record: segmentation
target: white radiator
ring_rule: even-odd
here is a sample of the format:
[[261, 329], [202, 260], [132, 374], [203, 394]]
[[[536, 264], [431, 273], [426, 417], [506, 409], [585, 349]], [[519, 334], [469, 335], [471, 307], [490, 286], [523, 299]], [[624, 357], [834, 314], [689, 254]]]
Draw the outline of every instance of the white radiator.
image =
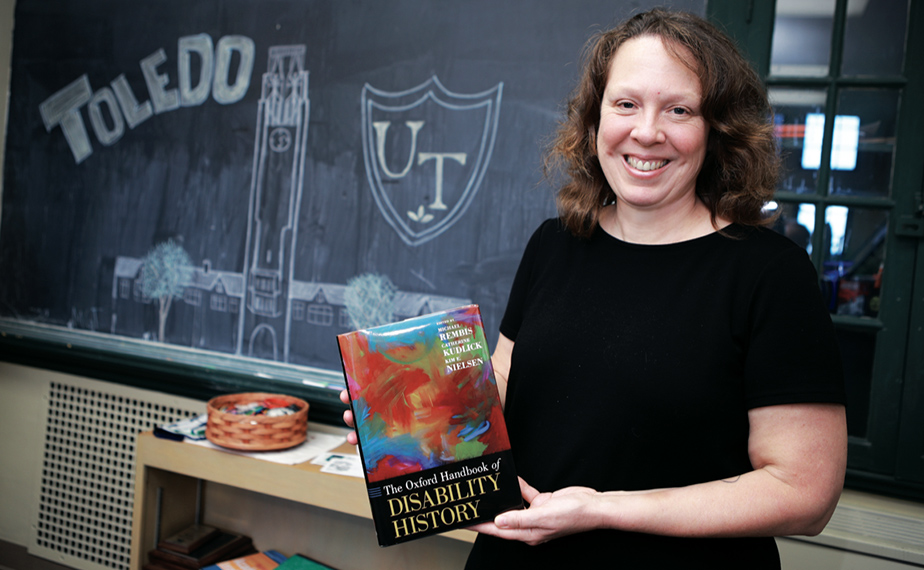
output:
[[47, 395], [47, 414], [40, 488], [33, 516], [32, 537], [27, 549], [31, 554], [82, 570], [129, 569], [134, 484], [135, 436], [154, 427], [203, 413], [205, 409], [204, 402], [75, 377], [73, 382], [50, 382]]
[[823, 532], [815, 537], [791, 537], [797, 540], [892, 561], [919, 568], [924, 567], [924, 506], [853, 491], [845, 491], [832, 518]]

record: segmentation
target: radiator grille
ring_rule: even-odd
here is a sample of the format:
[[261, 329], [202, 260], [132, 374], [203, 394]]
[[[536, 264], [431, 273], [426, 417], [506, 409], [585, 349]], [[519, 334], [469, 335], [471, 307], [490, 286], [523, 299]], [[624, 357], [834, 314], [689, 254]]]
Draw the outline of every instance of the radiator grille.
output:
[[823, 533], [817, 538], [818, 542], [827, 543], [843, 548], [848, 548], [874, 555], [919, 564], [924, 563], [924, 520], [887, 512], [877, 509], [840, 504]]
[[82, 570], [114, 569], [129, 570], [134, 478], [135, 437], [139, 432], [201, 413], [204, 407], [201, 402], [94, 381], [81, 381], [75, 384], [56, 382], [50, 383], [41, 483], [34, 529], [34, 540], [29, 549], [30, 553]]

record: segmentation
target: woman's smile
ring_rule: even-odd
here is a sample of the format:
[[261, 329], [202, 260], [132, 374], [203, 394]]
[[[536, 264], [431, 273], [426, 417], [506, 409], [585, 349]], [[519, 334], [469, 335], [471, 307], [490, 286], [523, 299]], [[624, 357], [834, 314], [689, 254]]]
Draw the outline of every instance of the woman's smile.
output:
[[670, 161], [666, 160], [646, 160], [626, 155], [626, 162], [634, 169], [647, 172], [657, 170], [665, 166]]

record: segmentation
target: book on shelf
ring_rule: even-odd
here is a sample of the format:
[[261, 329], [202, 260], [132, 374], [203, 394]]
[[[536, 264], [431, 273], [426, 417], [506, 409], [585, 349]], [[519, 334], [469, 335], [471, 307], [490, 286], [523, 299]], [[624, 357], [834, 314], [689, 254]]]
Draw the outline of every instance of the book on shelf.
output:
[[273, 570], [286, 561], [287, 557], [279, 552], [274, 550], [266, 550], [268, 551], [257, 552], [223, 561], [203, 567], [202, 570]]
[[288, 558], [287, 560], [279, 565], [276, 570], [335, 570], [333, 567], [329, 566], [302, 554], [297, 553]]
[[357, 432], [371, 509], [379, 544], [387, 546], [491, 520], [497, 514], [523, 505], [479, 307], [470, 305], [339, 335], [338, 342]]
[[221, 531], [220, 530], [209, 539], [189, 552], [185, 553], [167, 549], [156, 548], [148, 552], [149, 562], [174, 570], [198, 570], [203, 567], [224, 560], [251, 553], [255, 551], [251, 538], [243, 535]]
[[215, 537], [219, 534], [219, 530], [211, 526], [200, 524], [194, 524], [173, 535], [170, 536], [160, 541], [157, 546], [158, 549], [188, 554]]
[[175, 567], [166, 566], [160, 563], [154, 562], [149, 562], [142, 565], [142, 570], [175, 570]]

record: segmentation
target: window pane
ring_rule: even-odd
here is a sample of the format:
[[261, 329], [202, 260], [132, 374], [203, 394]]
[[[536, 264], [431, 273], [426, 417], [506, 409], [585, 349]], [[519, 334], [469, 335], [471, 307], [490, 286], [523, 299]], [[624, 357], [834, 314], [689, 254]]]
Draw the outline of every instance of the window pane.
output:
[[903, 68], [905, 35], [910, 0], [848, 0], [842, 68], [842, 75], [900, 75]]
[[777, 0], [771, 55], [771, 75], [782, 76], [802, 76], [823, 77], [828, 75], [834, 12], [836, 0]]
[[824, 270], [823, 281], [829, 309], [833, 314], [863, 317], [877, 317], [879, 310], [882, 268], [885, 260], [885, 244], [888, 226], [888, 212], [876, 209], [839, 206], [829, 206], [825, 209], [824, 260]]
[[768, 205], [767, 212], [771, 214], [778, 209], [780, 214], [773, 226], [774, 230], [788, 237], [797, 244], [806, 250], [809, 255], [812, 251], [811, 239], [814, 232], [815, 220], [815, 205], [808, 203], [786, 203], [778, 204], [774, 202]]
[[897, 117], [899, 100], [899, 91], [890, 89], [846, 89], [840, 92], [834, 129], [829, 193], [847, 195], [888, 197], [890, 192]]
[[867, 434], [872, 373], [876, 331], [858, 331], [839, 328], [836, 332], [840, 349], [844, 371], [847, 400], [847, 419], [848, 435], [865, 438]]
[[[783, 172], [779, 189], [784, 191], [802, 193], [815, 193], [822, 142], [825, 96], [825, 92], [821, 90], [810, 90], [771, 88], [769, 94], [774, 111], [775, 130], [783, 163]], [[821, 131], [819, 131], [817, 118], [820, 114], [822, 120]]]

